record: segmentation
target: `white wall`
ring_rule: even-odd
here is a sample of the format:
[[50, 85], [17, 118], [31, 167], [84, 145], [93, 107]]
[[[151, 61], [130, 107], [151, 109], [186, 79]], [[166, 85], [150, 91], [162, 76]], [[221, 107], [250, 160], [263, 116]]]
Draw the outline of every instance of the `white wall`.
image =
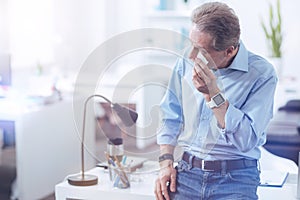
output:
[[1, 53], [5, 52], [5, 53], [9, 52], [9, 45], [8, 40], [9, 36], [8, 25], [8, 5], [8, 0], [0, 0], [0, 36], [0, 53], [3, 52]]
[[[277, 0], [253, 0], [249, 1], [229, 0], [223, 0], [226, 2], [235, 10], [240, 19], [241, 26], [242, 32], [241, 36], [243, 41], [245, 42], [248, 49], [261, 55], [265, 56], [265, 57], [269, 55], [268, 47], [265, 38], [260, 22], [261, 17], [266, 23], [269, 16], [268, 6], [269, 2], [275, 6]], [[281, 0], [282, 29], [284, 36], [282, 49], [283, 53], [284, 74], [287, 76], [297, 76], [300, 72], [300, 67], [297, 65], [299, 54], [298, 55], [300, 40], [299, 33], [300, 35], [300, 23], [298, 19], [300, 18], [300, 14], [298, 10], [300, 6], [300, 1], [290, 0]]]
[[35, 68], [38, 62], [46, 68], [52, 67], [56, 67], [64, 69], [78, 69], [90, 52], [104, 40], [105, 32], [104, 28], [105, 12], [105, 0], [46, 0], [42, 1], [36, 0], [29, 0], [25, 1], [19, 0], [10, 0], [8, 10], [10, 19], [9, 24], [10, 35], [9, 36], [9, 45], [13, 56], [12, 63], [14, 69], [28, 69]]
[[105, 1], [103, 0], [54, 0], [54, 29], [60, 41], [55, 46], [55, 54], [56, 62], [62, 65], [63, 68], [74, 69], [78, 69], [92, 50], [93, 50], [104, 41], [106, 32], [105, 27], [105, 22], [106, 18], [105, 13]]
[[[55, 66], [65, 70], [75, 70], [76, 72], [90, 52], [104, 41], [114, 35], [122, 32], [147, 26], [144, 22], [142, 17], [148, 12], [155, 9], [159, 5], [159, 1], [135, 0], [128, 1], [120, 0], [48, 0], [43, 1], [35, 0], [29, 0], [25, 1], [19, 0], [0, 0], [0, 43], [1, 47], [0, 51], [10, 51], [13, 55], [12, 62], [14, 69], [31, 68], [35, 68], [38, 61], [47, 67], [51, 67]], [[222, 0], [234, 8], [240, 19], [242, 30], [242, 38], [249, 49], [258, 53], [264, 56], [268, 55], [267, 47], [262, 29], [260, 23], [260, 16], [265, 19], [268, 17], [268, 2], [275, 4], [276, 0], [254, 0], [250, 1], [228, 0]], [[300, 7], [300, 1], [290, 0], [281, 0], [284, 37], [283, 50], [284, 57], [285, 73], [289, 75], [293, 75], [299, 73], [300, 69], [296, 66], [298, 51], [300, 24], [297, 20], [300, 14], [297, 9]], [[206, 2], [205, 0], [202, 1], [190, 0], [190, 9], [199, 3]], [[175, 8], [182, 9], [186, 8], [177, 0]]]
[[[57, 77], [66, 77], [71, 80], [77, 73], [82, 64], [89, 54], [93, 50], [105, 40], [106, 31], [105, 26], [106, 0], [45, 0], [41, 1], [37, 0], [0, 0], [0, 45], [0, 52], [2, 47], [12, 55], [12, 78], [13, 88], [17, 89], [18, 95], [23, 94], [31, 93], [31, 85], [34, 86], [44, 84], [46, 79], [47, 83], [47, 87], [52, 84]], [[43, 69], [43, 76], [48, 76], [41, 78], [42, 83], [36, 82], [32, 84], [32, 80], [37, 78], [37, 67], [39, 63]]]
[[[248, 49], [256, 53], [265, 57], [269, 56], [268, 48], [260, 22], [261, 18], [267, 21], [269, 13], [268, 12], [268, 4], [276, 5], [276, 0], [251, 0], [246, 1], [234, 0], [220, 0], [231, 6], [235, 11], [239, 17], [242, 31], [241, 37]], [[299, 46], [300, 42], [300, 23], [298, 19], [300, 18], [300, 13], [298, 9], [300, 6], [300, 1], [292, 0], [281, 0], [281, 10], [284, 36], [283, 45], [283, 54], [284, 74], [288, 76], [294, 76], [300, 73], [300, 67], [297, 66]], [[109, 3], [111, 5], [107, 8], [111, 10], [107, 16], [107, 23], [110, 23], [110, 15], [112, 14], [115, 21], [113, 21], [114, 27], [108, 30], [108, 34], [114, 34], [129, 30], [147, 26], [142, 19], [147, 13], [156, 9], [159, 5], [159, 0], [153, 1], [139, 0], [141, 1], [131, 1], [131, 2], [119, 0], [114, 0]], [[174, 7], [181, 10], [184, 9], [191, 9], [200, 3], [209, 2], [208, 0], [189, 0], [190, 2], [189, 6], [184, 6], [179, 1], [174, 1]], [[161, 28], [165, 28], [163, 23]], [[112, 10], [116, 11], [113, 14]]]

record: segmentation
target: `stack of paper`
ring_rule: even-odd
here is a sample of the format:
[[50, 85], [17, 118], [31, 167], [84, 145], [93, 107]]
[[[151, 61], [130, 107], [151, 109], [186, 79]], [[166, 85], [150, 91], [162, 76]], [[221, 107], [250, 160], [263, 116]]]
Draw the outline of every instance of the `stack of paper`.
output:
[[275, 171], [271, 170], [263, 170], [265, 171], [261, 171], [261, 173], [260, 177], [261, 181], [260, 186], [280, 187], [282, 187], [285, 182], [288, 175], [288, 172]]

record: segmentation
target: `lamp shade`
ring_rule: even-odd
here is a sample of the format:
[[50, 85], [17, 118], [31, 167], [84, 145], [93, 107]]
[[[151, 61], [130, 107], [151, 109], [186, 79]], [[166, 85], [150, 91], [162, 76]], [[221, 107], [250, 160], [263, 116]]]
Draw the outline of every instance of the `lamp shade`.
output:
[[125, 107], [122, 106], [116, 103], [115, 104], [111, 104], [113, 109], [117, 114], [121, 120], [124, 125], [128, 127], [134, 125], [136, 123], [138, 116], [138, 114], [134, 111]]
[[103, 96], [98, 94], [93, 94], [86, 99], [84, 103], [83, 124], [82, 128], [81, 149], [81, 173], [78, 175], [76, 175], [68, 177], [68, 183], [72, 185], [79, 186], [85, 186], [96, 185], [98, 182], [98, 177], [93, 175], [85, 174], [84, 161], [84, 147], [85, 127], [86, 116], [87, 104], [90, 99], [97, 97], [101, 98], [108, 102], [119, 117], [125, 126], [129, 127], [136, 123], [138, 116], [138, 115], [135, 111], [116, 103], [112, 103], [110, 100]]

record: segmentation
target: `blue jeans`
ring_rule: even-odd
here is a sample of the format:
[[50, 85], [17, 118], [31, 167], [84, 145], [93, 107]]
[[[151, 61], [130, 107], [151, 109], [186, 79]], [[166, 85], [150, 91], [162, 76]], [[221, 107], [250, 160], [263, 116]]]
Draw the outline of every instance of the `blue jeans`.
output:
[[193, 168], [186, 162], [182, 160], [179, 163], [177, 167], [176, 192], [169, 192], [171, 199], [178, 200], [235, 200], [251, 200], [258, 199], [256, 192], [260, 181], [259, 174], [260, 174], [259, 170], [255, 167], [251, 167], [243, 169], [234, 170], [227, 172], [226, 171], [216, 172], [203, 171], [199, 168]]

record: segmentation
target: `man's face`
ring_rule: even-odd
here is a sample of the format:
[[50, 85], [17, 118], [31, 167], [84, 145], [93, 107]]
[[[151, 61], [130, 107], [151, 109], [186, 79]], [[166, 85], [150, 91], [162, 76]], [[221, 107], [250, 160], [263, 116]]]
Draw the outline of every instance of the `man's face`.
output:
[[[217, 51], [213, 49], [212, 44], [212, 37], [208, 34], [204, 32], [200, 32], [198, 28], [194, 25], [191, 30], [190, 33], [190, 39], [192, 43], [192, 49], [189, 55], [190, 60], [194, 60], [197, 56], [199, 52], [200, 51], [209, 61], [212, 59], [216, 65], [212, 68], [220, 68], [225, 67], [227, 61], [226, 56], [226, 50], [222, 51]], [[211, 59], [207, 58], [207, 52], [211, 58]]]

